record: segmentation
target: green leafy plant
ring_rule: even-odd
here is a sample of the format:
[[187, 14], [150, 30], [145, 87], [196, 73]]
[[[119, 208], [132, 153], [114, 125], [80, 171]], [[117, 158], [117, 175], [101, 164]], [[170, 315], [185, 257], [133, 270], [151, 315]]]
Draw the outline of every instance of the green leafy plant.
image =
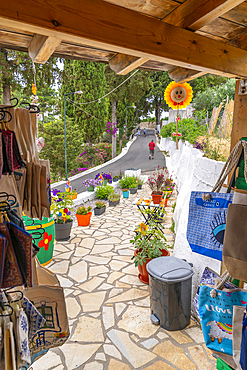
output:
[[137, 183], [131, 183], [129, 187], [133, 189], [137, 188]]
[[124, 188], [123, 187], [122, 192], [126, 192], [130, 190], [128, 188]]
[[162, 211], [158, 211], [158, 213], [154, 213], [154, 211], [150, 210], [145, 210], [141, 212], [144, 213], [149, 217], [149, 224], [145, 225], [144, 223], [137, 225], [135, 230], [136, 234], [134, 238], [129, 241], [135, 245], [137, 251], [134, 261], [136, 268], [140, 263], [141, 267], [146, 262], [147, 258], [151, 258], [151, 259], [159, 257], [162, 255], [162, 250], [167, 250], [166, 239], [162, 232], [157, 228], [157, 224], [159, 217], [163, 217]]
[[101, 186], [97, 187], [95, 191], [96, 193], [96, 197], [99, 199], [107, 199], [110, 194], [114, 192], [114, 188], [113, 187], [109, 185], [104, 185], [106, 186]]
[[176, 201], [172, 206], [172, 212], [174, 213], [176, 205]]
[[108, 200], [114, 202], [119, 200], [120, 198], [120, 194], [114, 193], [113, 193], [108, 196]]
[[90, 211], [91, 213], [92, 207], [88, 206], [89, 207], [82, 206], [78, 208], [76, 212], [77, 215], [87, 215]]
[[96, 208], [100, 209], [106, 207], [106, 204], [104, 202], [98, 201], [95, 203]]
[[144, 181], [142, 179], [138, 178], [137, 181], [138, 186], [139, 185], [143, 185]]
[[173, 234], [175, 231], [175, 222], [173, 218], [172, 220], [172, 224], [170, 228], [169, 229]]
[[137, 184], [137, 177], [135, 176], [129, 176], [125, 175], [122, 179], [119, 180], [119, 184], [121, 188], [130, 188], [133, 187], [131, 188], [135, 187], [131, 185], [136, 184]]

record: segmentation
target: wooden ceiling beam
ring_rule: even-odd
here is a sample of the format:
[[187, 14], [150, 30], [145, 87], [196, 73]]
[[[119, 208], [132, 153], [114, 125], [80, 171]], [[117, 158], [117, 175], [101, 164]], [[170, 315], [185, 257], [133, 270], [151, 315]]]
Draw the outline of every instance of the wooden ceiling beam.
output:
[[149, 59], [136, 57], [124, 54], [117, 54], [109, 61], [109, 65], [111, 69], [120, 75], [125, 75], [127, 74], [136, 68], [137, 68], [143, 64], [148, 61], [148, 60]]
[[[162, 20], [165, 22], [181, 28], [186, 28], [194, 31], [198, 30], [218, 17], [222, 15], [238, 5], [245, 0], [205, 0], [201, 1], [195, 0], [187, 0]], [[184, 82], [192, 80], [205, 74], [205, 73], [178, 67], [169, 72], [169, 76], [177, 82]]]
[[55, 37], [64, 41], [86, 45], [97, 48], [125, 54], [191, 69], [217, 74], [221, 72], [227, 75], [247, 78], [247, 51], [195, 34], [190, 31], [179, 28], [143, 14], [99, 0], [83, 0], [79, 1], [55, 0], [11, 0], [11, 2], [0, 2], [0, 26], [11, 27], [47, 36]]
[[55, 50], [60, 44], [62, 40], [57, 38], [58, 37], [46, 36], [45, 36], [37, 34], [33, 36], [33, 37], [28, 48], [28, 51], [29, 55], [34, 63], [38, 63], [45, 64], [54, 52]]

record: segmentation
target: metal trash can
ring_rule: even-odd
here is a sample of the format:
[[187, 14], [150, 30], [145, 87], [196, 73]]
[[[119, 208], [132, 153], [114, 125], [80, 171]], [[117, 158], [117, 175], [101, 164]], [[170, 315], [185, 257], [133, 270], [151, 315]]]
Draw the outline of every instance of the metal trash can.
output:
[[149, 274], [150, 305], [151, 309], [151, 319], [154, 324], [159, 325], [165, 329], [170, 331], [181, 330], [190, 324], [191, 308], [191, 299], [192, 277], [194, 273], [192, 266], [185, 260], [170, 256], [166, 257], [159, 257], [152, 260], [147, 264], [147, 270]]

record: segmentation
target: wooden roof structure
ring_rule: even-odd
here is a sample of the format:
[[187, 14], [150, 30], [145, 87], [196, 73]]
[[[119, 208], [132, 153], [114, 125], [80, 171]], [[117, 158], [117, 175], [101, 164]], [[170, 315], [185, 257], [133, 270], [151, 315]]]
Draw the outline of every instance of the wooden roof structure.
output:
[[126, 74], [136, 68], [160, 71], [168, 71], [171, 78], [177, 81], [188, 81], [206, 73], [210, 73], [247, 79], [247, 1], [240, 0], [70, 0], [10, 0], [0, 2], [0, 47], [27, 51], [34, 62], [45, 63], [52, 56], [91, 61], [109, 63], [110, 67], [118, 74]]

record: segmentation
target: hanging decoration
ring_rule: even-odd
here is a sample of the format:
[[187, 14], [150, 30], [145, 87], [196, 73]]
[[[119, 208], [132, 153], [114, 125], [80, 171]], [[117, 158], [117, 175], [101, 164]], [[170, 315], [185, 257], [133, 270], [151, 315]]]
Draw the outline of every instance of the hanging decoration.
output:
[[164, 98], [169, 107], [173, 109], [177, 109], [176, 128], [176, 133], [173, 133], [173, 136], [176, 136], [176, 149], [178, 149], [178, 137], [182, 135], [178, 133], [178, 121], [180, 120], [179, 113], [179, 109], [185, 108], [189, 105], [191, 101], [193, 96], [193, 92], [191, 86], [187, 83], [177, 83], [173, 80], [167, 87], [164, 93]]

